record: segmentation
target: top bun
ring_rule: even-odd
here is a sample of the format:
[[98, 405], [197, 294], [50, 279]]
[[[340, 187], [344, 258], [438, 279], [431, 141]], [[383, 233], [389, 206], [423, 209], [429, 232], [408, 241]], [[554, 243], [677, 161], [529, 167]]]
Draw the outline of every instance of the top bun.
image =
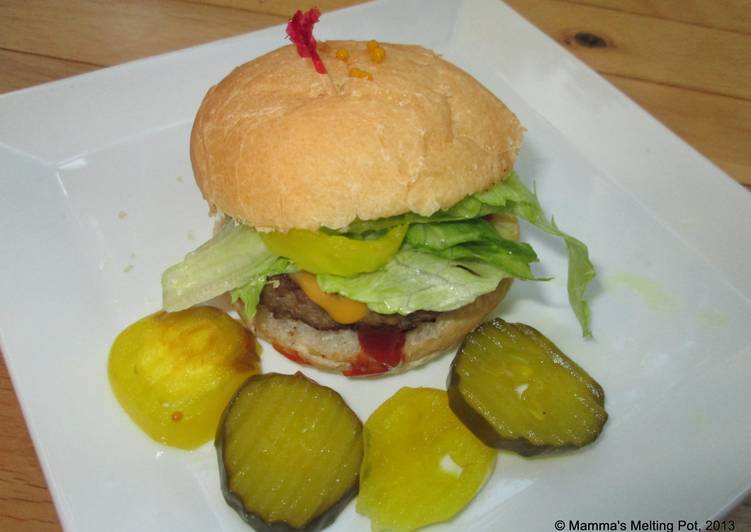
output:
[[[318, 49], [329, 75], [318, 75], [309, 58], [300, 58], [294, 45], [285, 46], [238, 67], [207, 93], [196, 117], [191, 136], [191, 158], [197, 184], [211, 207], [261, 231], [286, 231], [290, 229], [344, 228], [356, 218], [370, 220], [412, 211], [427, 216], [451, 206], [468, 195], [490, 188], [510, 172], [520, 146], [523, 129], [513, 112], [471, 76], [423, 47], [381, 43], [386, 58], [378, 65], [371, 60], [365, 41], [331, 41], [319, 43]], [[370, 72], [373, 80], [349, 77], [351, 67]], [[346, 62], [335, 57], [338, 49], [346, 49], [350, 55]]]

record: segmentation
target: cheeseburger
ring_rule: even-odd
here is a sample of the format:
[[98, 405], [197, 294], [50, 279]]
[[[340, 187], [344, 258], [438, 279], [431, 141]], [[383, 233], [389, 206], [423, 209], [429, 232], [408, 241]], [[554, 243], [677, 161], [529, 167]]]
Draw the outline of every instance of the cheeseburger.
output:
[[545, 217], [534, 194], [524, 186], [512, 169], [522, 142], [523, 129], [514, 113], [470, 75], [423, 47], [373, 42], [331, 41], [318, 44], [316, 55], [324, 74], [290, 44], [242, 65], [209, 90], [198, 111], [191, 134], [191, 159], [197, 184], [219, 221], [213, 238], [166, 271], [162, 279], [165, 310], [179, 310], [228, 292], [248, 327], [283, 354], [299, 362], [352, 375], [378, 374], [413, 367], [454, 346], [501, 302], [514, 279], [537, 280], [529, 265], [538, 259], [532, 247], [520, 241], [517, 217], [564, 239], [569, 252], [569, 298], [586, 335], [588, 331], [588, 309], [582, 293], [594, 274], [584, 244], [560, 231]]

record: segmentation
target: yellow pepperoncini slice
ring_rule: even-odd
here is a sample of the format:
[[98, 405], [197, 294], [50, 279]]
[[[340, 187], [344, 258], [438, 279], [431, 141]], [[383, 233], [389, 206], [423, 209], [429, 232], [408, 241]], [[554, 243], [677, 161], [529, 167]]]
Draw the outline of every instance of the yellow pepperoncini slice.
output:
[[232, 395], [245, 380], [261, 370], [255, 346], [255, 339], [241, 324], [218, 309], [210, 307], [194, 307], [180, 312], [158, 312], [139, 320], [122, 331], [113, 344], [109, 358], [108, 373], [113, 392], [121, 405], [135, 423], [153, 439], [164, 444], [184, 449], [194, 448], [212, 439], [223, 411]]
[[262, 238], [267, 247], [275, 254], [291, 259], [303, 270], [314, 273], [325, 273], [346, 276], [350, 276], [360, 273], [375, 271], [388, 262], [398, 251], [406, 234], [408, 225], [393, 227], [383, 237], [372, 240], [359, 240], [344, 236], [304, 230], [294, 229], [284, 233], [277, 232], [261, 234]]

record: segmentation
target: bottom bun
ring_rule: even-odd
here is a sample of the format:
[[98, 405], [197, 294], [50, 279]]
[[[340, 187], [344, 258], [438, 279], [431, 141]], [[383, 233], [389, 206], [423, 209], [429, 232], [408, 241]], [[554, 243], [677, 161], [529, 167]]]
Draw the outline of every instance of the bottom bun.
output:
[[[289, 358], [318, 368], [348, 373], [369, 358], [361, 348], [357, 331], [352, 329], [343, 329], [324, 331], [316, 329], [298, 320], [276, 317], [261, 304], [251, 323], [243, 317], [244, 321], [257, 335], [271, 343], [276, 349]], [[367, 373], [378, 373], [402, 371], [424, 363], [454, 347], [490, 313], [506, 295], [512, 280], [508, 278], [503, 280], [495, 291], [481, 296], [472, 303], [458, 309], [440, 314], [434, 322], [423, 323], [406, 333], [402, 361], [398, 366]]]

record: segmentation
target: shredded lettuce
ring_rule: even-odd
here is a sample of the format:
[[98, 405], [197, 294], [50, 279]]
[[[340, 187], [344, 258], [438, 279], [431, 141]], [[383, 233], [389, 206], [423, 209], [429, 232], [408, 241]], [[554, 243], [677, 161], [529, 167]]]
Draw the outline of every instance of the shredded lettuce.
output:
[[508, 275], [504, 270], [492, 264], [477, 260], [452, 260], [411, 248], [403, 248], [391, 261], [378, 271], [346, 277], [320, 273], [317, 277], [320, 288], [327, 292], [334, 292], [365, 303], [373, 311], [385, 314], [400, 314], [405, 315], [418, 310], [446, 311], [455, 309], [474, 301], [477, 297], [495, 290], [499, 282]]

